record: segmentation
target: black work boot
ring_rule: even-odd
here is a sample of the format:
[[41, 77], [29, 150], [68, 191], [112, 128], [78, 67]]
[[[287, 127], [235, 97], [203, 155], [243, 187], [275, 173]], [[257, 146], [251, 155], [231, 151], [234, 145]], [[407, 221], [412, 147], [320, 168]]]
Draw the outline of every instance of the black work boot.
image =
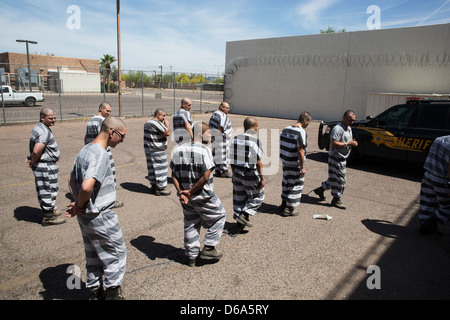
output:
[[286, 206], [282, 213], [282, 215], [286, 217], [291, 216], [297, 216], [299, 215], [299, 211], [295, 208], [297, 207], [292, 207]]
[[238, 223], [248, 227], [253, 227], [253, 223], [252, 225], [249, 220], [249, 215], [246, 213], [241, 213], [237, 219], [237, 221]]
[[57, 214], [55, 210], [50, 210], [52, 211], [46, 210], [41, 210], [43, 211], [43, 215], [42, 226], [46, 226], [57, 225], [62, 224], [66, 222], [66, 220], [64, 216], [61, 216], [61, 213]]
[[98, 288], [92, 289], [90, 291], [90, 295], [89, 300], [104, 300], [105, 298], [105, 293], [104, 289], [102, 285], [101, 284]]
[[112, 208], [114, 209], [115, 208], [120, 208], [124, 206], [124, 203], [120, 201], [117, 201], [116, 199], [116, 201]]
[[158, 196], [167, 196], [171, 194], [171, 191], [170, 191], [165, 188], [163, 189], [155, 189], [155, 195]]
[[346, 206], [342, 203], [341, 198], [337, 197], [333, 197], [333, 200], [331, 201], [331, 205], [340, 209], [346, 210]]
[[420, 233], [424, 235], [432, 235], [434, 234], [440, 236], [442, 235], [438, 228], [438, 222], [436, 218], [432, 216], [431, 218], [425, 219], [420, 220]]
[[229, 232], [229, 234], [231, 237], [235, 237], [239, 234], [245, 229], [245, 225], [242, 224], [238, 222], [235, 227], [234, 230]]
[[219, 259], [222, 257], [222, 253], [220, 253], [216, 250], [214, 246], [208, 246], [206, 244], [200, 253], [200, 257], [203, 259], [208, 259], [206, 260], [213, 259]]
[[195, 267], [196, 265], [196, 258], [194, 258], [186, 257], [186, 265], [190, 267]]
[[105, 300], [124, 300], [124, 298], [122, 294], [122, 290], [120, 286], [115, 286], [117, 287], [111, 287], [106, 289]]
[[314, 193], [319, 196], [320, 200], [321, 201], [325, 201], [326, 199], [324, 195], [324, 193], [325, 189], [321, 186], [322, 187], [319, 187], [313, 190]]
[[283, 198], [282, 200], [282, 201], [281, 205], [277, 208], [282, 212], [286, 207], [286, 202]]

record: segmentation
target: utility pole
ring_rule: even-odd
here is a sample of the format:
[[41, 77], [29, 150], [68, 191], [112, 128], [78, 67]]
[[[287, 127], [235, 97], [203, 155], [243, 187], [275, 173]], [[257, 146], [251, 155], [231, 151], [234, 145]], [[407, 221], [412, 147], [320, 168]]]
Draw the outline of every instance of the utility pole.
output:
[[28, 66], [28, 70], [29, 86], [30, 92], [32, 91], [31, 76], [30, 60], [29, 55], [29, 43], [33, 44], [37, 44], [39, 42], [28, 40], [16, 40], [16, 42], [24, 42], [26, 43], [27, 59]]
[[163, 66], [161, 65], [159, 65], [160, 69], [160, 79], [159, 88], [161, 91], [162, 87], [162, 74]]
[[117, 42], [118, 62], [118, 88], [119, 108], [119, 117], [123, 117], [122, 102], [121, 79], [122, 75], [121, 74], [121, 59], [120, 38], [120, 0], [116, 0], [117, 6]]

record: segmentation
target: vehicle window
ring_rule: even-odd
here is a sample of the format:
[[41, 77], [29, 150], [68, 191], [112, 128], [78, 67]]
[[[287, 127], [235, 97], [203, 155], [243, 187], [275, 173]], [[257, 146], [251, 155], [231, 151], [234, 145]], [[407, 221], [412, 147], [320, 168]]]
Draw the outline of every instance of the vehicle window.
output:
[[446, 129], [447, 120], [449, 109], [450, 109], [448, 105], [422, 105], [421, 111], [418, 120], [417, 127], [421, 128], [436, 129]]
[[401, 106], [396, 108], [395, 108], [386, 113], [382, 115], [378, 118], [378, 125], [382, 126], [399, 127], [405, 127], [409, 125], [413, 114], [416, 108], [409, 106]]
[[8, 93], [9, 92], [9, 88], [7, 87], [3, 87], [2, 89], [3, 93]]

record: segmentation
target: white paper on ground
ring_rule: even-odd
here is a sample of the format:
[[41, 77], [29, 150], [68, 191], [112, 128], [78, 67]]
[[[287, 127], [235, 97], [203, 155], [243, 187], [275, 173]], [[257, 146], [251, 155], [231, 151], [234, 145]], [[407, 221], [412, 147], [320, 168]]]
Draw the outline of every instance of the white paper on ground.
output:
[[331, 216], [324, 214], [316, 214], [312, 216], [314, 217], [312, 218], [316, 219], [320, 219], [331, 220], [332, 218]]

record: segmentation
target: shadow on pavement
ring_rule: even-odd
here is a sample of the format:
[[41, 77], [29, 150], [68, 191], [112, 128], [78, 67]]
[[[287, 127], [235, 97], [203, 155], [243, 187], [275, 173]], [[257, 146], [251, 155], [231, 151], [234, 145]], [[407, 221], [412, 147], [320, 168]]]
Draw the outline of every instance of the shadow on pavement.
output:
[[18, 221], [25, 221], [33, 223], [41, 224], [42, 222], [42, 211], [38, 208], [26, 206], [22, 206], [17, 208], [14, 210], [14, 218]]
[[[391, 221], [371, 219], [365, 219], [360, 222], [370, 231], [380, 235], [380, 239], [368, 250], [366, 256], [357, 261], [352, 269], [348, 272], [328, 295], [327, 299], [335, 299], [340, 287], [350, 280], [353, 274], [362, 270], [366, 273], [368, 267], [365, 263], [372, 252], [383, 247], [385, 238], [394, 239], [393, 243], [389, 245], [388, 249], [384, 252], [376, 263], [380, 270], [380, 289], [369, 289], [367, 282], [372, 273], [368, 273], [364, 280], [359, 283], [347, 299], [354, 300], [391, 300], [395, 299], [410, 300], [433, 300], [450, 299], [450, 278], [448, 274], [450, 267], [450, 234], [448, 225], [438, 225], [443, 236], [433, 235], [421, 235], [419, 228], [419, 221], [415, 211], [411, 220], [404, 226]], [[411, 215], [414, 203], [402, 213], [402, 216]]]
[[[418, 164], [374, 158], [363, 157], [357, 159], [350, 163], [347, 163], [347, 167], [356, 170], [378, 174], [407, 180], [419, 182], [422, 180], [423, 172], [422, 166]], [[319, 152], [314, 152], [307, 155], [307, 159], [324, 163], [328, 163], [328, 153], [324, 151]]]
[[184, 263], [184, 250], [181, 248], [176, 248], [171, 245], [155, 242], [155, 238], [151, 236], [139, 236], [139, 237], [130, 241], [131, 245], [132, 245], [145, 254], [146, 254], [149, 259], [154, 260], [158, 258], [162, 258], [167, 259], [180, 263]]
[[125, 182], [120, 184], [121, 187], [129, 191], [138, 193], [149, 194], [151, 193], [151, 189], [147, 186], [143, 184], [139, 183], [127, 182]]
[[[50, 267], [42, 270], [39, 276], [43, 286], [44, 290], [39, 293], [44, 300], [88, 300], [90, 293], [88, 289], [86, 289], [85, 283], [79, 278], [68, 272], [68, 268], [73, 265], [67, 264], [63, 264], [55, 267]], [[69, 290], [68, 281], [71, 286], [78, 286]]]

